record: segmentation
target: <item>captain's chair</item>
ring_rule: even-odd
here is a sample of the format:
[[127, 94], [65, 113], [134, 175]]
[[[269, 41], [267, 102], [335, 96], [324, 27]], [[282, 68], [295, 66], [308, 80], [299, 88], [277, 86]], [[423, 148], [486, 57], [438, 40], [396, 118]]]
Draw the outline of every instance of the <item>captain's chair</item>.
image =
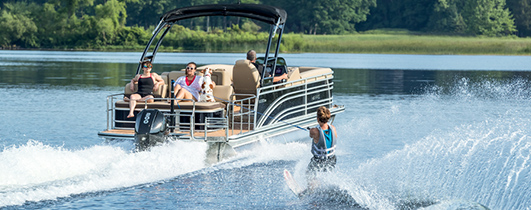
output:
[[256, 90], [260, 85], [260, 74], [255, 66], [248, 60], [238, 60], [234, 66], [233, 71], [233, 86], [235, 93], [244, 94], [256, 94]]

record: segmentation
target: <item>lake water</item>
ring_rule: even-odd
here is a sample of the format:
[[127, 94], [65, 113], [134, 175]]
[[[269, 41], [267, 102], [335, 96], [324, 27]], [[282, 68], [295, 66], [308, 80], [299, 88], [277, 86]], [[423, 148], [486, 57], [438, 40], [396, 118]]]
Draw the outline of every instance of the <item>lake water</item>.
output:
[[[304, 171], [311, 157], [309, 140], [306, 133], [298, 132], [272, 139], [266, 139], [226, 161], [206, 167], [203, 161], [206, 148], [203, 144], [175, 142], [144, 152], [134, 153], [132, 141], [106, 141], [96, 135], [106, 127], [106, 96], [123, 91], [123, 86], [133, 77], [141, 53], [115, 52], [0, 51], [0, 141], [0, 208], [15, 209], [247, 209], [355, 209], [350, 203], [326, 199], [298, 199], [287, 187], [282, 176], [283, 169], [291, 170], [300, 185], [306, 185]], [[334, 99], [336, 104], [346, 105], [346, 111], [338, 116], [334, 123], [338, 130], [338, 161], [336, 170], [322, 177], [322, 182], [336, 184], [362, 206], [371, 209], [417, 209], [423, 206], [439, 209], [473, 209], [466, 206], [478, 203], [493, 209], [531, 209], [531, 85], [531, 56], [463, 56], [336, 54], [282, 54], [289, 66], [315, 66], [332, 67], [335, 71]], [[154, 63], [154, 72], [160, 72], [183, 68], [186, 62], [231, 64], [244, 57], [243, 53], [232, 54], [202, 53], [159, 53]]]

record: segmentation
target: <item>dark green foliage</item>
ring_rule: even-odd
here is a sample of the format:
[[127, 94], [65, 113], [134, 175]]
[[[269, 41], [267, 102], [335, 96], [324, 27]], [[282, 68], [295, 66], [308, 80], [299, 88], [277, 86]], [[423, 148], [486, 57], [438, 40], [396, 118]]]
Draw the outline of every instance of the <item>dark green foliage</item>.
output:
[[515, 24], [518, 31], [517, 35], [522, 36], [531, 36], [531, 0], [507, 0], [507, 5], [513, 15], [515, 20]]
[[262, 3], [280, 7], [286, 10], [288, 14], [288, 18], [287, 27], [288, 31], [312, 34], [338, 34], [348, 32], [355, 32], [355, 25], [366, 20], [370, 7], [376, 7], [376, 0], [294, 0], [290, 1], [278, 0], [263, 0]]
[[393, 0], [377, 0], [377, 7], [372, 9], [368, 21], [362, 24], [360, 28], [363, 30], [368, 30], [380, 28], [400, 28], [415, 31], [433, 32], [445, 34], [455, 34], [478, 35], [497, 36], [510, 35], [516, 32], [513, 17], [507, 7], [505, 0], [403, 0], [399, 1]]
[[372, 8], [367, 21], [361, 24], [360, 29], [363, 30], [367, 30], [379, 28], [401, 28], [416, 31], [424, 29], [428, 23], [430, 15], [433, 13], [434, 4], [436, 3], [436, 0], [402, 0], [398, 1], [394, 0], [377, 0], [377, 7]]
[[[443, 34], [502, 36], [516, 34], [520, 36], [531, 36], [531, 0], [289, 0], [240, 0], [241, 3], [260, 3], [284, 8], [288, 13], [286, 32], [306, 34], [346, 34], [375, 29], [391, 28]], [[223, 3], [237, 3], [239, 0], [24, 0], [20, 1], [10, 0], [2, 0], [0, 7], [0, 44], [1, 48], [41, 48], [64, 49], [68, 48], [87, 49], [141, 49], [149, 39], [162, 14], [170, 10], [187, 6]], [[203, 17], [180, 21], [165, 39], [162, 48], [168, 50], [223, 51], [240, 51], [247, 48], [259, 49], [265, 44], [270, 26], [249, 19], [234, 17]], [[297, 51], [308, 46], [304, 39], [293, 35], [280, 47]]]
[[3, 47], [13, 47], [20, 46], [39, 47], [39, 42], [37, 39], [37, 25], [32, 21], [32, 17], [31, 10], [36, 10], [37, 7], [36, 4], [29, 4], [22, 2], [18, 2], [14, 3], [5, 3], [0, 13], [0, 28], [3, 30], [0, 30], [0, 45]]
[[481, 35], [494, 36], [509, 35], [515, 32], [514, 20], [508, 9], [506, 7], [505, 0], [439, 0], [435, 6], [435, 13], [432, 19], [432, 27], [435, 31], [446, 32], [452, 32], [473, 35]]

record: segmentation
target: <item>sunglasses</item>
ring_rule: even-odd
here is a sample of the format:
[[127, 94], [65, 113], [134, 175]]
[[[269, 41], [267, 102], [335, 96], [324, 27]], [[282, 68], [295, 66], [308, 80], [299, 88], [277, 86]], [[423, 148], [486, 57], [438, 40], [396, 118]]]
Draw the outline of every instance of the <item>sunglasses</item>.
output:
[[189, 70], [187, 69], [193, 70], [196, 68], [192, 67], [188, 67], [187, 65], [186, 69]]
[[143, 68], [151, 68], [150, 64], [149, 66], [147, 65], [146, 65], [143, 65]]

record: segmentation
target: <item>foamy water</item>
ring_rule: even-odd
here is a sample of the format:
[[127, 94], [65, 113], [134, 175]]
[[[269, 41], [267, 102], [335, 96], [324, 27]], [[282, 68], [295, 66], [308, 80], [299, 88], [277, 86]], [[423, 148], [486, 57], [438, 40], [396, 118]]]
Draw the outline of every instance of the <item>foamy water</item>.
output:
[[174, 142], [164, 146], [154, 148], [149, 152], [132, 153], [119, 147], [109, 146], [95, 146], [81, 150], [67, 150], [60, 147], [51, 147], [35, 141], [30, 141], [25, 145], [4, 149], [0, 155], [0, 206], [13, 205], [20, 205], [28, 201], [52, 200], [61, 197], [84, 193], [110, 190], [168, 179], [203, 168], [206, 148], [204, 144], [194, 143]]
[[[478, 84], [471, 85], [467, 79], [459, 79], [453, 87], [446, 90], [435, 87], [427, 93], [410, 101], [397, 103], [392, 102], [381, 112], [369, 117], [353, 118], [350, 122], [354, 125], [361, 125], [355, 129], [342, 129], [350, 132], [345, 136], [356, 135], [361, 139], [374, 137], [375, 143], [379, 145], [380, 138], [395, 138], [405, 144], [402, 148], [389, 152], [381, 157], [371, 158], [357, 166], [352, 167], [345, 162], [336, 175], [327, 178], [333, 183], [341, 183], [342, 187], [347, 189], [357, 201], [372, 209], [394, 209], [407, 202], [430, 203], [460, 201], [479, 203], [493, 209], [531, 209], [531, 126], [528, 85], [519, 79], [503, 82], [484, 81]], [[374, 134], [375, 130], [385, 130], [385, 134]], [[299, 164], [300, 170], [304, 170], [305, 164]], [[374, 147], [362, 148], [378, 150]]]

